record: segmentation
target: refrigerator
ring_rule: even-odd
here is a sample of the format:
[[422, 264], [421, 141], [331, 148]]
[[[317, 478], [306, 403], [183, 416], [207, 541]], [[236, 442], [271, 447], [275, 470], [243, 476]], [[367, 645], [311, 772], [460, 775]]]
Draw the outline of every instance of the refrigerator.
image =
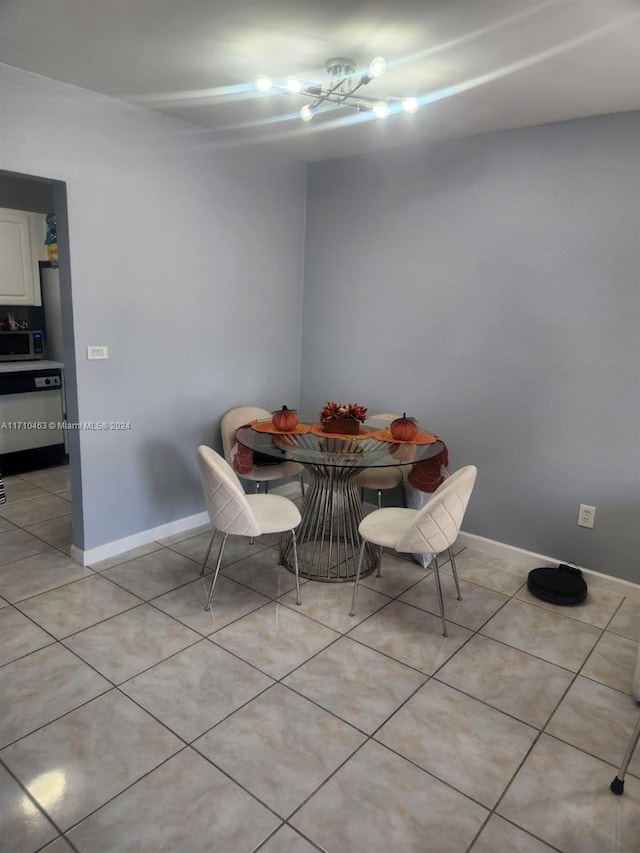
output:
[[59, 274], [59, 269], [42, 265], [40, 271], [40, 278], [42, 301], [45, 323], [45, 349], [47, 359], [62, 363], [64, 362], [63, 345], [62, 320]]
[[[64, 364], [63, 331], [59, 271], [58, 267], [50, 267], [40, 264], [40, 278], [42, 305], [44, 314], [45, 354], [47, 359]], [[61, 372], [62, 376], [62, 401], [63, 419], [67, 420], [65, 373], [64, 368]], [[68, 454], [67, 430], [64, 430], [64, 443], [65, 453]]]

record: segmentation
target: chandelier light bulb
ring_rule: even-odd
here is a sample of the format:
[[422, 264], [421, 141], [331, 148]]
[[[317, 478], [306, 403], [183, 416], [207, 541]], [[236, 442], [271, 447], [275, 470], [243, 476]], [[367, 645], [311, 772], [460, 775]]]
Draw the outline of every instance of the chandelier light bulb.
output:
[[378, 118], [386, 118], [390, 115], [390, 110], [389, 105], [385, 102], [379, 102], [374, 104], [372, 108], [374, 115]]
[[408, 97], [402, 100], [402, 110], [408, 113], [414, 114], [418, 111], [419, 107], [419, 102], [417, 98], [413, 97]]
[[302, 84], [300, 80], [294, 77], [287, 77], [285, 84], [286, 91], [292, 94], [297, 94], [301, 92], [302, 88]]
[[309, 104], [305, 104], [300, 111], [300, 116], [303, 121], [308, 122], [312, 120], [315, 114], [314, 110]]
[[369, 68], [369, 76], [374, 79], [380, 77], [385, 73], [387, 65], [385, 59], [379, 56], [373, 59], [370, 63]]
[[256, 85], [259, 91], [264, 92], [270, 91], [273, 86], [272, 80], [267, 75], [261, 74], [256, 77]]

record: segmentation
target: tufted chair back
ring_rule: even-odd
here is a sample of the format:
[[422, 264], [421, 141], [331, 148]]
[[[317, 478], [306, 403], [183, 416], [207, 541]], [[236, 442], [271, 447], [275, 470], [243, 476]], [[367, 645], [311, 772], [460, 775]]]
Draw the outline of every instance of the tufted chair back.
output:
[[224, 533], [254, 537], [260, 536], [261, 530], [236, 474], [226, 460], [212, 449], [202, 444], [196, 450], [207, 511], [214, 528]]
[[470, 465], [457, 470], [438, 487], [424, 507], [419, 511], [411, 524], [395, 547], [399, 552], [419, 554], [428, 553], [438, 554], [448, 549], [455, 541], [458, 535], [477, 475], [477, 467]]

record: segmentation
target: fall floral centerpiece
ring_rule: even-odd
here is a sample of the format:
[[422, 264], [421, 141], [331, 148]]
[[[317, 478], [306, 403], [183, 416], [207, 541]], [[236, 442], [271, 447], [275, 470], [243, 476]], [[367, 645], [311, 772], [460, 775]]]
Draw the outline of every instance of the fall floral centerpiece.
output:
[[329, 433], [350, 434], [359, 434], [360, 428], [360, 424], [366, 420], [367, 414], [367, 408], [354, 403], [345, 404], [332, 401], [325, 404], [320, 413], [320, 418], [324, 431]]

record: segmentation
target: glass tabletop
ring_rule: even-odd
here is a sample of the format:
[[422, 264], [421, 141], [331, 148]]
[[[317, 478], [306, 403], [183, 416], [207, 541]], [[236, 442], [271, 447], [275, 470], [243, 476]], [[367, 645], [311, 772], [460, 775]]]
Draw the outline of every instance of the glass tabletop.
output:
[[[322, 427], [316, 417], [299, 416], [299, 425], [309, 425], [313, 430], [297, 433], [279, 433], [258, 431], [250, 425], [238, 429], [236, 435], [239, 443], [271, 458], [276, 462], [293, 461], [308, 465], [317, 466], [359, 468], [386, 467], [408, 465], [438, 455], [443, 449], [443, 444], [439, 439], [427, 444], [385, 441], [375, 437], [375, 433], [388, 428], [388, 421], [368, 419], [362, 427], [362, 432], [360, 436], [346, 435], [338, 437], [321, 433]], [[258, 426], [264, 424], [265, 428], [272, 422], [268, 419], [256, 422]]]

